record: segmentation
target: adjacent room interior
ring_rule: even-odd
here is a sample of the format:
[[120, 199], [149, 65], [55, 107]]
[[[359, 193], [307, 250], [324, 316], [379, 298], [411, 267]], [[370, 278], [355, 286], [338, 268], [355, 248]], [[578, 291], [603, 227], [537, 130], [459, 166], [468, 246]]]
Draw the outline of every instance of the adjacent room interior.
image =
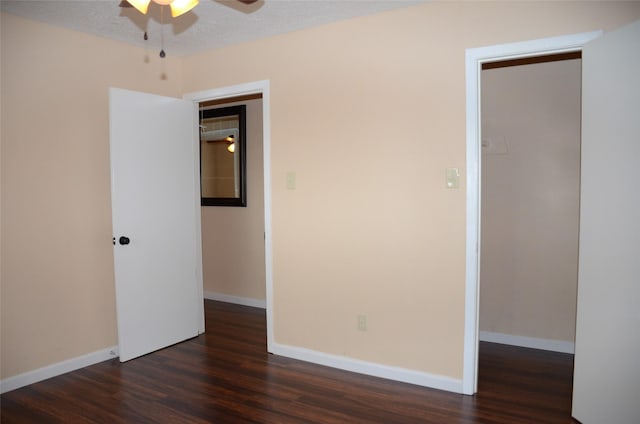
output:
[[573, 355], [574, 348], [577, 290], [580, 177], [581, 52], [548, 55], [485, 63], [482, 72], [482, 150], [480, 302], [480, 340]]

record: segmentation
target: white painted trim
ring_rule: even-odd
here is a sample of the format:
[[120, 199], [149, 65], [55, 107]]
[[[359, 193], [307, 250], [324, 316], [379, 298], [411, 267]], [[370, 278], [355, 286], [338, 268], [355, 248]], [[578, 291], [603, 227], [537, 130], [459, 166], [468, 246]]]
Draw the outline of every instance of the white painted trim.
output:
[[544, 350], [556, 352], [573, 354], [575, 350], [575, 346], [574, 342], [557, 340], [545, 339], [500, 333], [484, 331], [479, 331], [479, 340], [489, 342], [509, 345]]
[[271, 212], [272, 208], [271, 187], [271, 145], [270, 80], [264, 80], [186, 94], [182, 98], [198, 102], [209, 100], [214, 100], [252, 94], [262, 94], [263, 116], [263, 146], [264, 202], [265, 248], [266, 307], [267, 335], [267, 351], [272, 352], [271, 347], [274, 343], [273, 318], [273, 290], [272, 237]]
[[224, 294], [215, 292], [205, 291], [204, 294], [204, 298], [206, 299], [241, 305], [259, 308], [266, 309], [266, 300], [262, 300], [258, 299], [241, 297], [229, 295]]
[[191, 100], [195, 102], [200, 102], [210, 100], [215, 100], [233, 97], [255, 94], [263, 94], [263, 100], [264, 98], [264, 91], [269, 89], [269, 80], [258, 81], [211, 89], [202, 91], [187, 93], [183, 95], [183, 99]]
[[479, 274], [479, 218], [480, 214], [479, 207], [480, 186], [479, 181], [480, 170], [479, 155], [479, 130], [478, 126], [479, 108], [479, 78], [480, 66], [473, 50], [466, 50], [466, 123], [467, 141], [466, 164], [467, 168], [466, 217], [466, 261], [464, 342], [463, 383], [463, 394], [473, 395], [477, 390], [477, 362], [478, 334], [477, 315], [479, 298], [478, 297], [477, 283]]
[[69, 372], [118, 357], [119, 355], [117, 345], [113, 347], [90, 353], [54, 364], [11, 377], [0, 381], [0, 393], [4, 393], [35, 383]]
[[461, 380], [445, 376], [436, 375], [398, 367], [390, 366], [369, 362], [347, 357], [329, 354], [308, 349], [284, 345], [274, 343], [272, 346], [274, 354], [339, 369], [382, 378], [458, 393], [462, 392], [462, 384]]
[[480, 222], [480, 179], [481, 171], [480, 154], [480, 80], [482, 63], [486, 62], [524, 57], [582, 50], [584, 44], [602, 35], [602, 30], [586, 33], [476, 48], [466, 50], [466, 124], [467, 134], [466, 138], [467, 164], [466, 251], [465, 302], [463, 377], [463, 393], [471, 395], [477, 392], [478, 303], [480, 268], [480, 237], [481, 233]]
[[[195, 277], [197, 282], [196, 295], [196, 299], [202, 299], [204, 290], [202, 244], [202, 234], [201, 203], [200, 148], [199, 131], [193, 131], [193, 142], [196, 147], [194, 150], [194, 168], [193, 182], [195, 189], [195, 200], [196, 204], [195, 211], [195, 221], [196, 225], [195, 232], [196, 242], [195, 251], [196, 259], [195, 266]], [[196, 309], [198, 324], [198, 334], [203, 334], [205, 331], [205, 323], [204, 302], [198, 301]], [[199, 128], [199, 105], [193, 101], [193, 110], [192, 115], [193, 119], [192, 128]]]

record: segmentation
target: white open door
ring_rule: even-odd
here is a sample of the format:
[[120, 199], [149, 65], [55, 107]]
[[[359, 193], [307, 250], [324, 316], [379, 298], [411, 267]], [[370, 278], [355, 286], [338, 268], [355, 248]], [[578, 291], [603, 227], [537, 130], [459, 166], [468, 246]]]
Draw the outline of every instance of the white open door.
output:
[[582, 164], [579, 275], [572, 415], [584, 424], [598, 423], [619, 424], [640, 423], [640, 221], [640, 115], [640, 22], [609, 33], [587, 44], [583, 50]]
[[110, 130], [112, 209], [118, 337], [120, 360], [125, 361], [196, 336], [203, 320], [200, 231], [200, 194], [195, 137], [197, 128], [197, 111], [194, 102], [111, 88], [110, 93]]

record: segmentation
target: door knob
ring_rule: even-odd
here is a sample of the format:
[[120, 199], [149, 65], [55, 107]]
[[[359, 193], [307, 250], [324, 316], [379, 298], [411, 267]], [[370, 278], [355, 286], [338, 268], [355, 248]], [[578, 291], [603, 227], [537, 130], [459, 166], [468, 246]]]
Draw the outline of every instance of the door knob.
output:
[[119, 243], [122, 245], [128, 245], [130, 243], [130, 239], [129, 238], [125, 236], [121, 236], [119, 239]]

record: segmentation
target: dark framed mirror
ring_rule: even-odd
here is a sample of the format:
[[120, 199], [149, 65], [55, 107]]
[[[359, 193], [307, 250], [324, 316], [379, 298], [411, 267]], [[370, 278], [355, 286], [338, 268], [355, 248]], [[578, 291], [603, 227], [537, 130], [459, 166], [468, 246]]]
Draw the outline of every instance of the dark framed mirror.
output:
[[200, 109], [200, 158], [201, 180], [201, 206], [237, 206], [246, 207], [246, 109], [245, 105], [234, 106], [212, 109]]

